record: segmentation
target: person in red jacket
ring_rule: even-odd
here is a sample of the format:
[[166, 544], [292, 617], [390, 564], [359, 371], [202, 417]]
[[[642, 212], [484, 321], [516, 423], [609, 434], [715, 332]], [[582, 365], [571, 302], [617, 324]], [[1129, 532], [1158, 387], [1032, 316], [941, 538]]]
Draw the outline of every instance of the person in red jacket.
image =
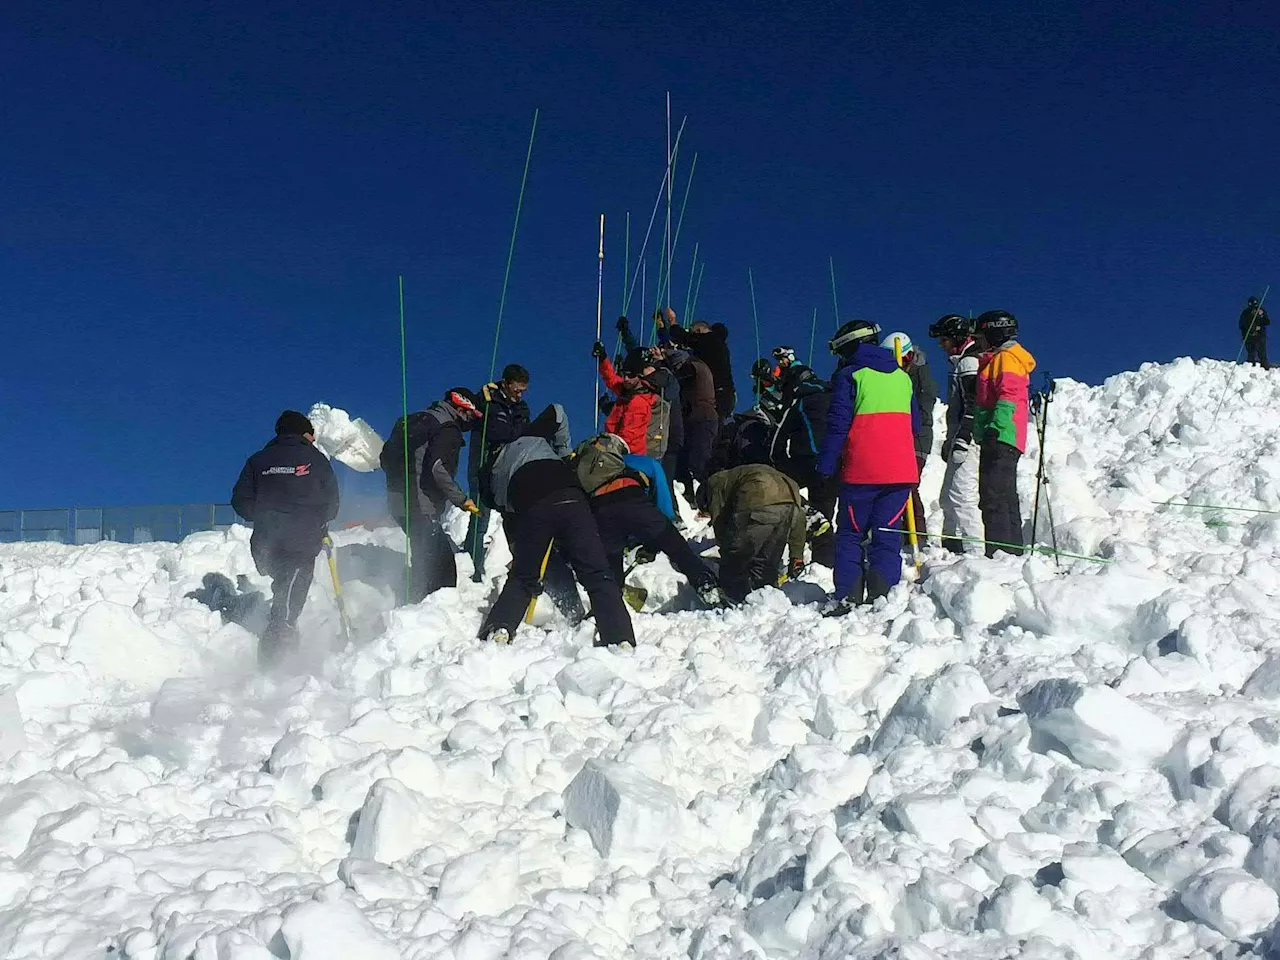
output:
[[598, 359], [600, 376], [605, 385], [617, 398], [606, 419], [605, 432], [621, 436], [631, 452], [640, 455], [654, 455], [647, 450], [654, 409], [659, 399], [658, 391], [646, 380], [656, 369], [646, 358], [643, 350], [633, 351], [624, 366], [623, 376], [616, 371], [603, 344], [597, 340], [591, 353]]

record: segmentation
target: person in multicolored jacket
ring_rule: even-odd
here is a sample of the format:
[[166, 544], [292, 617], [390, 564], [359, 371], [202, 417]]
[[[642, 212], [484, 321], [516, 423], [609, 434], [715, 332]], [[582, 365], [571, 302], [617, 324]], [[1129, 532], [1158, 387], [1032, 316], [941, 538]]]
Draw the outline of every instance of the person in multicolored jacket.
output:
[[834, 575], [836, 605], [831, 612], [839, 613], [851, 603], [868, 603], [885, 595], [901, 578], [901, 523], [912, 488], [919, 480], [914, 438], [919, 429], [920, 414], [909, 375], [900, 368], [892, 352], [877, 345], [880, 328], [866, 320], [854, 320], [842, 325], [828, 345], [840, 359], [833, 381], [824, 441], [816, 468], [820, 477], [837, 478], [840, 484]]
[[1017, 470], [1020, 457], [1025, 452], [1028, 426], [1030, 377], [1036, 366], [1034, 358], [1017, 342], [1018, 322], [1008, 311], [996, 310], [980, 314], [975, 323], [975, 335], [983, 348], [976, 385], [973, 436], [981, 445], [979, 480], [979, 502], [984, 524], [987, 557], [1001, 550], [1019, 556], [1023, 553], [1022, 519], [1017, 488]]

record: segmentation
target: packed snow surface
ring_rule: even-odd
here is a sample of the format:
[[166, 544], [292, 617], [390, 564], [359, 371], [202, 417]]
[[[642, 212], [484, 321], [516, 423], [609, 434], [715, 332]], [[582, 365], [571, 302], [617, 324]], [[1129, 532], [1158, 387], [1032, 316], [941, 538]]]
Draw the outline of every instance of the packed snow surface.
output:
[[[1156, 506], [1168, 501], [1280, 510], [1280, 373], [1186, 360], [1118, 376], [1098, 388], [1062, 381], [1051, 406], [1047, 468], [1060, 549], [1112, 562], [954, 558], [930, 551], [921, 581], [905, 583], [874, 609], [824, 620], [813, 603], [830, 583], [821, 572], [727, 612], [703, 612], [662, 560], [635, 575], [651, 592], [632, 653], [592, 649], [590, 625], [572, 629], [546, 609], [505, 648], [472, 639], [499, 583], [473, 583], [460, 555], [461, 587], [397, 610], [401, 539], [392, 531], [342, 531], [336, 538], [356, 639], [340, 641], [328, 570], [321, 564], [301, 626], [305, 649], [275, 674], [256, 675], [253, 636], [187, 595], [213, 573], [265, 587], [250, 564], [247, 529], [198, 534], [179, 544], [9, 545], [0, 554], [0, 957], [154, 960], [586, 960], [590, 958], [1003, 960], [1007, 958], [1218, 958], [1274, 955], [1280, 862], [1280, 515]], [[1024, 514], [1031, 516], [1035, 447], [1022, 462]], [[924, 481], [933, 529], [940, 464], [932, 461]], [[359, 430], [311, 412], [322, 437]], [[256, 601], [231, 587], [232, 620]], [[499, 533], [491, 571], [507, 561]]]

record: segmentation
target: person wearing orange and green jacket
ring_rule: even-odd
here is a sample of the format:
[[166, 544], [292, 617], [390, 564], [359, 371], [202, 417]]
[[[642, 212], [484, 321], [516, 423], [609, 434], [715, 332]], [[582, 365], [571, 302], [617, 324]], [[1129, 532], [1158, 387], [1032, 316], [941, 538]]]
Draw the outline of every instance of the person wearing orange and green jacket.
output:
[[979, 476], [979, 503], [983, 519], [987, 556], [991, 557], [1000, 550], [1020, 556], [1023, 552], [1023, 526], [1017, 487], [1017, 470], [1020, 457], [1025, 452], [1029, 417], [1030, 376], [1036, 365], [1034, 358], [1017, 341], [1018, 326], [1016, 318], [1008, 311], [995, 310], [980, 314], [975, 323], [975, 335], [983, 348], [976, 385], [973, 435], [981, 445]]

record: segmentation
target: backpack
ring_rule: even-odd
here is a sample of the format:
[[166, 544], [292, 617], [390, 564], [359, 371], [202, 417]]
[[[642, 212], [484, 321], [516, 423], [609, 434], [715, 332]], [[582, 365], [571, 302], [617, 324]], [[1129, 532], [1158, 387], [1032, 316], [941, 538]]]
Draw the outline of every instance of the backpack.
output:
[[636, 478], [637, 474], [628, 467], [620, 455], [604, 447], [594, 438], [581, 443], [575, 450], [572, 461], [578, 481], [587, 495], [594, 495], [597, 490], [624, 475]]
[[671, 417], [671, 403], [657, 393], [657, 398], [652, 407], [650, 419], [646, 431], [646, 440], [645, 455], [660, 461], [665, 457], [668, 446]]
[[[389, 438], [382, 448], [379, 459], [381, 467], [386, 475], [387, 490], [403, 492], [406, 469], [405, 458], [405, 418], [397, 419]], [[408, 414], [408, 446], [411, 457], [432, 439], [439, 424], [439, 420], [426, 411], [418, 411]]]
[[771, 448], [776, 429], [765, 416], [757, 410], [733, 415], [720, 430], [714, 442], [709, 468], [710, 473], [750, 464], [770, 465], [771, 461]]

